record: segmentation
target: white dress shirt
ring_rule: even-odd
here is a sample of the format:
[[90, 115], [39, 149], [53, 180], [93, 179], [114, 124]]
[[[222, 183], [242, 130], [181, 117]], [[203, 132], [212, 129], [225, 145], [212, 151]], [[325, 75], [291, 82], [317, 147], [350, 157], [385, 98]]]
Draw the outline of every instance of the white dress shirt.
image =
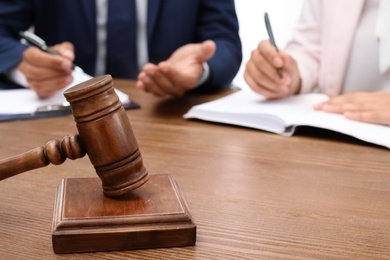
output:
[[[108, 9], [108, 0], [96, 0], [96, 10], [97, 32], [97, 55], [95, 75], [101, 75], [105, 73], [106, 45], [107, 33], [106, 29]], [[136, 0], [136, 10], [137, 18], [136, 16], [137, 28], [137, 60], [138, 70], [139, 72], [148, 61], [147, 29], [147, 12], [148, 0]]]

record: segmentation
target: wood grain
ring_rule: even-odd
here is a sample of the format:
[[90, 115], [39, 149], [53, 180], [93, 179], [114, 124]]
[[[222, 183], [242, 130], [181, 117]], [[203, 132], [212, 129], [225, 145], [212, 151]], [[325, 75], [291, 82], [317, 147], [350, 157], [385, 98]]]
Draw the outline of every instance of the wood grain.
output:
[[146, 183], [131, 193], [113, 199], [106, 196], [101, 188], [101, 182], [99, 178], [70, 178], [64, 179], [59, 187], [56, 199], [52, 233], [53, 249], [56, 253], [72, 253], [112, 251], [189, 246], [193, 246], [196, 241], [196, 227], [184, 198], [176, 182], [168, 175], [152, 175]]
[[[73, 259], [334, 259], [390, 259], [390, 151], [342, 135], [316, 129], [303, 130], [293, 137], [285, 137], [256, 130], [183, 119], [182, 115], [192, 106], [222, 96], [228, 92], [213, 93], [208, 95], [192, 94], [181, 99], [171, 98], [159, 99], [132, 87], [134, 82], [115, 80], [116, 86], [141, 105], [140, 109], [126, 111], [137, 139], [144, 163], [150, 174], [170, 174], [178, 184], [187, 202], [197, 226], [197, 244], [190, 247], [74, 254], [64, 256], [54, 254], [51, 242], [51, 229], [56, 189], [62, 179], [74, 177], [95, 177], [96, 173], [87, 158], [66, 162], [58, 166], [52, 165], [18, 175], [0, 182], [0, 247], [1, 259], [60, 259], [65, 257]], [[0, 158], [7, 158], [34, 148], [52, 139], [58, 139], [67, 134], [78, 133], [71, 116], [55, 118], [0, 123]]]

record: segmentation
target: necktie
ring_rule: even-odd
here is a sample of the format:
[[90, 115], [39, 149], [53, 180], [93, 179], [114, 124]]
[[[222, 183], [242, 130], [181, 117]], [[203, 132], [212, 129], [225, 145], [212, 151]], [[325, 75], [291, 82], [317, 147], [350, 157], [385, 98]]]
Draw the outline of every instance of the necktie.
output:
[[378, 38], [379, 42], [379, 69], [381, 74], [385, 73], [389, 69], [390, 65], [390, 0], [380, 0], [379, 5], [377, 22], [376, 27], [376, 34]]
[[136, 23], [135, 0], [109, 0], [108, 8], [107, 27], [107, 44], [106, 73], [110, 74], [114, 77], [135, 79], [137, 75], [136, 34]]

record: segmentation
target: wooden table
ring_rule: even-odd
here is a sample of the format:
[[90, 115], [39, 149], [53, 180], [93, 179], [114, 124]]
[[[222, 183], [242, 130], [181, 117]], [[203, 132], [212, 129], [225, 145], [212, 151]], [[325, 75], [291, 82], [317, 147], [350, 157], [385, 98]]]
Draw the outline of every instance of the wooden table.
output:
[[[217, 98], [227, 92], [204, 95], [191, 95], [178, 99], [168, 98], [160, 99], [134, 88], [131, 82], [115, 80], [116, 87], [129, 94], [143, 108], [127, 111], [149, 174], [170, 174], [178, 183], [186, 199], [197, 226], [197, 241], [195, 246], [176, 248], [55, 255], [52, 250], [51, 229], [56, 188], [64, 178], [83, 177], [97, 177], [87, 157], [73, 161], [69, 160], [58, 166], [51, 165], [3, 180], [0, 184], [0, 259], [7, 259], [181, 259], [386, 259], [390, 259], [390, 151], [329, 132], [311, 129], [303, 131], [292, 137], [285, 137], [256, 130], [185, 119], [181, 116], [193, 105]], [[0, 123], [0, 158], [4, 159], [44, 145], [47, 141], [77, 132], [72, 116]]]

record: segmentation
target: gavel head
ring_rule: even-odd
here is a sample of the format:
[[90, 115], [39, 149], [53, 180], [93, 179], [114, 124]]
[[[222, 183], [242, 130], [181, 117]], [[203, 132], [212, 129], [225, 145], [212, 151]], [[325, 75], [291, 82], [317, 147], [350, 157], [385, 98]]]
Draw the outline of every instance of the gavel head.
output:
[[142, 157], [129, 120], [122, 105], [113, 87], [113, 81], [111, 75], [103, 75], [86, 81], [66, 90], [64, 94], [71, 106], [73, 115], [76, 122], [79, 134], [80, 144], [85, 150], [89, 158], [102, 182], [103, 191], [106, 196], [111, 197], [121, 196], [142, 185], [148, 180], [149, 176], [147, 171], [143, 164]]

